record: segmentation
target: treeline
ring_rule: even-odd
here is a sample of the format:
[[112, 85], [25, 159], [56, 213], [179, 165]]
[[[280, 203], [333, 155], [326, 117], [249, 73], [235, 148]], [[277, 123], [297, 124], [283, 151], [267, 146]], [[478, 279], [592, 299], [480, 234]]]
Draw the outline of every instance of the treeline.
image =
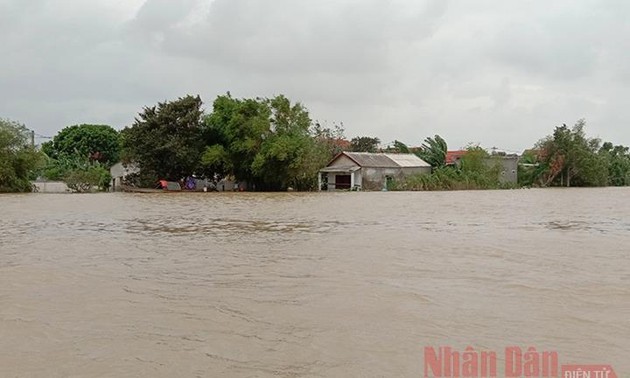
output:
[[43, 157], [35, 148], [32, 144], [29, 137], [29, 131], [24, 125], [14, 121], [4, 119], [0, 119], [0, 192], [27, 192], [32, 190], [32, 186], [30, 180], [34, 178], [33, 175], [34, 170], [42, 163]]
[[312, 121], [306, 108], [298, 103], [292, 103], [284, 95], [271, 98], [237, 99], [228, 94], [215, 98], [211, 114], [204, 114], [200, 97], [190, 96], [144, 108], [131, 126], [121, 131], [122, 156], [124, 161], [135, 164], [140, 167], [139, 185], [152, 186], [157, 178], [176, 180], [192, 175], [210, 178], [232, 177], [239, 181], [245, 181], [251, 190], [285, 190], [290, 187], [296, 190], [316, 190], [318, 172], [341, 147], [336, 142], [344, 137], [341, 127], [325, 128]]
[[571, 128], [565, 125], [556, 127], [552, 134], [540, 140], [533, 149], [524, 152], [520, 162], [519, 181], [522, 186], [537, 186], [541, 187], [556, 186], [625, 186], [630, 185], [630, 156], [628, 147], [607, 142], [603, 142], [598, 138], [588, 138], [585, 133], [585, 120], [580, 120]]
[[143, 108], [131, 125], [119, 131], [107, 125], [82, 124], [66, 127], [38, 149], [30, 143], [29, 132], [24, 125], [8, 120], [0, 120], [0, 191], [31, 191], [31, 181], [37, 178], [65, 181], [73, 191], [107, 190], [111, 179], [109, 168], [119, 161], [137, 166], [141, 171], [134, 179], [134, 185], [151, 187], [160, 179], [176, 181], [193, 176], [216, 180], [227, 177], [248, 184], [250, 190], [271, 191], [291, 189], [317, 190], [317, 172], [340, 151], [414, 153], [433, 166], [431, 174], [414, 176], [392, 184], [392, 189], [421, 190], [489, 189], [511, 187], [583, 186], [630, 185], [630, 155], [627, 147], [586, 137], [584, 120], [578, 121], [574, 127], [560, 126], [521, 156], [518, 169], [518, 184], [506, 184], [499, 181], [500, 167], [492, 162], [491, 155], [478, 146], [471, 145], [457, 164], [447, 164], [447, 142], [438, 135], [426, 139], [420, 147], [410, 147], [399, 141], [383, 147], [378, 137], [364, 136], [346, 140], [342, 123], [327, 127], [312, 120], [307, 109], [301, 103], [293, 103], [282, 95], [271, 98], [237, 99], [228, 94], [215, 98], [210, 112], [205, 112], [200, 96], [188, 96]]

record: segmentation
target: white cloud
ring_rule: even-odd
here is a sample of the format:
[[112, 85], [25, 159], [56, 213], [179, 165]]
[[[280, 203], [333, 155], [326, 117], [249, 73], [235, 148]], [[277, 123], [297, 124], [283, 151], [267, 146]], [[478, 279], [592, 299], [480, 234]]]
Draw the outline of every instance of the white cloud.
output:
[[630, 132], [622, 127], [630, 114], [626, 98], [629, 94], [630, 27], [625, 20], [630, 5], [620, 1], [573, 0], [508, 2], [496, 0], [386, 0], [273, 0], [145, 0], [36, 0], [32, 1], [0, 0], [0, 116], [22, 121], [44, 134], [53, 134], [68, 124], [83, 122], [108, 123], [120, 128], [130, 123], [143, 106], [191, 93], [201, 95], [209, 105], [216, 95], [230, 91], [237, 96], [270, 96], [281, 93], [305, 103], [314, 119], [343, 122], [349, 135], [376, 135], [384, 141], [400, 140], [417, 145], [425, 137], [439, 132], [455, 148], [472, 141], [513, 150], [525, 149], [558, 125], [586, 117], [588, 133], [630, 145]]

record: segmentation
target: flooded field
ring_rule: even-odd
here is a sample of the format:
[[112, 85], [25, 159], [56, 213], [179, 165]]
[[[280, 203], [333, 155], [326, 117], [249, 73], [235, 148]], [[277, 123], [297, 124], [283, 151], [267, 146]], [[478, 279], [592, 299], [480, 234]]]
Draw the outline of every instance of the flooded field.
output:
[[0, 195], [0, 377], [422, 377], [425, 346], [502, 350], [511, 345], [557, 351], [562, 364], [612, 364], [620, 378], [630, 374], [630, 189], [533, 190], [422, 193], [289, 193], [267, 194], [242, 193], [47, 195]]

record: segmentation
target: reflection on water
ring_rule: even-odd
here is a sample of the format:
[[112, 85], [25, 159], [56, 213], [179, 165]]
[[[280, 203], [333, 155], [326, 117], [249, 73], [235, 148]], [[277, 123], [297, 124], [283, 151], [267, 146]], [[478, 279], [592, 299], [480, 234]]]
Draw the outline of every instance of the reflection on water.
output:
[[469, 345], [496, 350], [512, 345], [557, 351], [563, 363], [611, 363], [621, 377], [630, 375], [627, 351], [630, 347], [630, 200], [629, 189], [579, 189], [424, 193], [200, 194], [0, 195], [0, 376], [65, 377], [69, 376], [190, 377], [367, 377], [422, 376], [423, 346], [451, 345], [462, 350]]

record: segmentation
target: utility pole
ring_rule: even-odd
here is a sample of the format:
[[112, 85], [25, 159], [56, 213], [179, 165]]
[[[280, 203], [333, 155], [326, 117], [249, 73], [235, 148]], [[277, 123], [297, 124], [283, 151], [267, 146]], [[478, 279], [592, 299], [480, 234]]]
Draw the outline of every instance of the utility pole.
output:
[[35, 131], [33, 130], [31, 130], [31, 144], [32, 148], [35, 148]]

